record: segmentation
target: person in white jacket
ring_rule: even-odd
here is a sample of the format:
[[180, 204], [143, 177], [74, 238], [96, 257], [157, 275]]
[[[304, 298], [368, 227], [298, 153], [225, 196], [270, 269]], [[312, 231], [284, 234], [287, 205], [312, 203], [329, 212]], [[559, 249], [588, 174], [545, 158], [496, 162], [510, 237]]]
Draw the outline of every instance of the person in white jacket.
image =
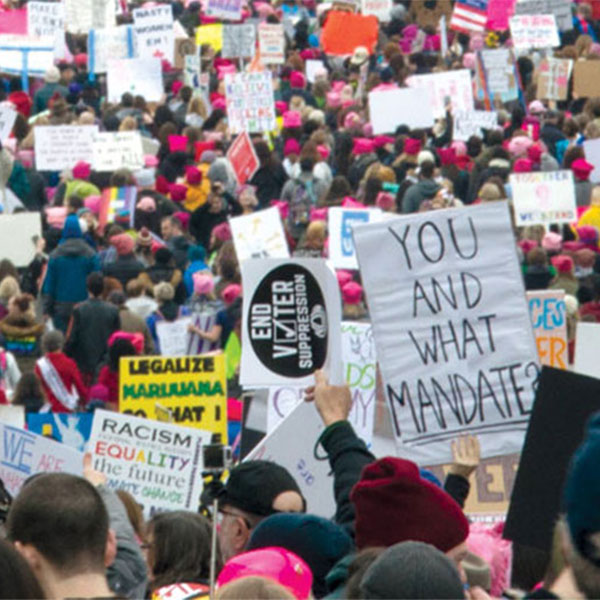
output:
[[4, 393], [8, 401], [11, 401], [18, 383], [21, 377], [21, 373], [16, 360], [12, 353], [7, 351], [3, 348], [0, 348], [0, 388]]

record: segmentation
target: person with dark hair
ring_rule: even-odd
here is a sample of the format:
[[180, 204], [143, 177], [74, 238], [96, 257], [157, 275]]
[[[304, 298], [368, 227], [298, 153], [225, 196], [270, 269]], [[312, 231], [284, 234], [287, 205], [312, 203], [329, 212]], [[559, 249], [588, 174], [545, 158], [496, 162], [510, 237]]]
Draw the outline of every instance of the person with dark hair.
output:
[[182, 225], [178, 218], [171, 216], [165, 216], [161, 221], [161, 234], [162, 238], [167, 244], [167, 248], [172, 252], [174, 261], [177, 268], [183, 272], [187, 265], [188, 260], [187, 255], [190, 244], [183, 231]]
[[110, 244], [116, 249], [117, 257], [115, 261], [104, 263], [103, 270], [105, 276], [115, 278], [125, 287], [130, 280], [137, 278], [144, 269], [144, 264], [135, 257], [134, 252], [135, 243], [132, 237], [126, 233], [123, 233], [113, 236], [109, 240]]
[[39, 379], [35, 373], [25, 373], [20, 379], [16, 387], [11, 403], [14, 406], [24, 406], [26, 414], [33, 413], [38, 413], [47, 403], [47, 399]]
[[108, 362], [102, 367], [98, 376], [97, 383], [106, 387], [108, 391], [107, 405], [110, 409], [117, 410], [119, 402], [119, 366], [121, 357], [131, 357], [137, 354], [135, 348], [130, 340], [123, 338], [115, 338], [112, 342], [108, 350]]
[[118, 291], [112, 291], [106, 300], [118, 308], [119, 313], [120, 325], [119, 330], [128, 333], [138, 333], [144, 336], [144, 345], [143, 350], [144, 354], [154, 354], [155, 350], [153, 340], [145, 320], [137, 314], [129, 309], [126, 303], [127, 299], [125, 293]]
[[172, 252], [167, 247], [160, 247], [155, 254], [155, 264], [145, 270], [138, 278], [148, 292], [152, 295], [155, 285], [162, 282], [170, 283], [174, 290], [174, 298], [176, 303], [180, 305], [184, 303], [186, 299], [186, 292], [182, 273], [180, 269], [176, 268]]
[[27, 561], [15, 549], [10, 543], [4, 540], [0, 540], [0, 599], [5, 600], [43, 600], [46, 596]]
[[283, 166], [270, 149], [267, 143], [263, 141], [257, 141], [254, 146], [257, 156], [260, 162], [260, 166], [248, 182], [251, 185], [256, 187], [256, 193], [259, 203], [259, 208], [267, 208], [272, 200], [279, 199], [281, 196], [282, 189], [287, 179], [287, 175]]
[[89, 295], [89, 299], [77, 305], [73, 311], [66, 336], [66, 354], [75, 360], [82, 374], [84, 383], [89, 386], [99, 366], [105, 358], [107, 351], [107, 342], [112, 333], [119, 328], [120, 322], [117, 308], [101, 299], [104, 285], [103, 276], [99, 273], [93, 273], [87, 277], [86, 283]]
[[425, 160], [420, 166], [419, 181], [409, 187], [404, 196], [402, 202], [402, 213], [406, 214], [418, 212], [422, 202], [428, 199], [432, 199], [439, 190], [441, 186], [434, 180], [435, 168], [435, 163], [429, 160]]

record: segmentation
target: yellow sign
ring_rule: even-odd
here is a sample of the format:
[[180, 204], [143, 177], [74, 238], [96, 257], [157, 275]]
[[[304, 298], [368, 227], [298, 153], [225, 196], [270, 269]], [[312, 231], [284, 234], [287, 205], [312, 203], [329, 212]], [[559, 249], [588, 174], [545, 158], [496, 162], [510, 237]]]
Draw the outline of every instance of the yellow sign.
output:
[[170, 412], [173, 423], [222, 434], [222, 440], [227, 440], [227, 403], [224, 355], [199, 355], [176, 357], [157, 357], [153, 356], [121, 359], [120, 366], [120, 375], [119, 406], [120, 412], [157, 420], [164, 420], [166, 411]]
[[201, 27], [196, 28], [196, 45], [200, 46], [203, 44], [209, 44], [217, 53], [222, 47], [222, 23], [215, 23], [199, 26]]

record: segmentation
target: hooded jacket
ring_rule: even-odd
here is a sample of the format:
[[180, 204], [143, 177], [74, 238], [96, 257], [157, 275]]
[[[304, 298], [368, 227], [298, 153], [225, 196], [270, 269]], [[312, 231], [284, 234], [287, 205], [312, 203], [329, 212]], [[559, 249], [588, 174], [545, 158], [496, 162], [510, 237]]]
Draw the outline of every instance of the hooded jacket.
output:
[[406, 214], [418, 212], [421, 204], [424, 200], [433, 198], [440, 188], [440, 185], [435, 181], [431, 179], [423, 179], [410, 187], [405, 194], [402, 203], [402, 213]]

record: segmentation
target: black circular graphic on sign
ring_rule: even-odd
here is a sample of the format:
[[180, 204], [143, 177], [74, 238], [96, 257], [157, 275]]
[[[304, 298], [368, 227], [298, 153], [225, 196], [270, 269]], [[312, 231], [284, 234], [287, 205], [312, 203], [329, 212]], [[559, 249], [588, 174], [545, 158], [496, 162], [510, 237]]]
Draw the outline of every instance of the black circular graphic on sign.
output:
[[282, 376], [294, 378], [304, 377], [323, 367], [327, 356], [328, 334], [327, 315], [324, 296], [316, 279], [307, 269], [296, 264], [284, 264], [270, 271], [259, 284], [250, 303], [247, 326], [250, 340], [254, 351], [261, 362], [270, 370]]

